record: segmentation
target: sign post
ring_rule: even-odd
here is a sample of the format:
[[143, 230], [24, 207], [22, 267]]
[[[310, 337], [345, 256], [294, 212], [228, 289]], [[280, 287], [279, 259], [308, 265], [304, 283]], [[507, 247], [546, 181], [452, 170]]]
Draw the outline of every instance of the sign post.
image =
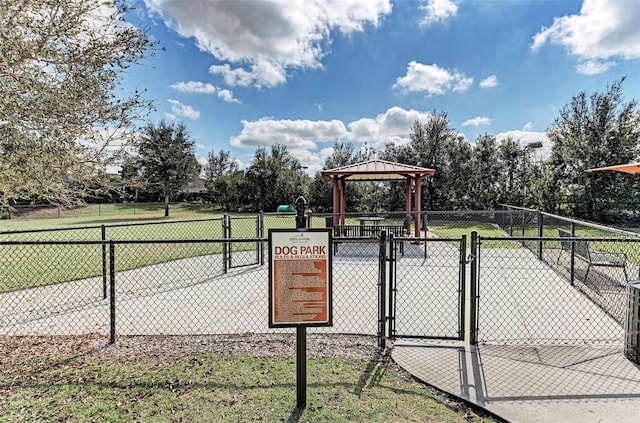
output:
[[269, 251], [269, 328], [288, 327], [296, 327], [296, 356], [297, 408], [306, 407], [306, 327], [332, 326], [332, 252], [331, 229], [310, 229], [303, 228], [295, 230], [270, 229], [268, 233]]

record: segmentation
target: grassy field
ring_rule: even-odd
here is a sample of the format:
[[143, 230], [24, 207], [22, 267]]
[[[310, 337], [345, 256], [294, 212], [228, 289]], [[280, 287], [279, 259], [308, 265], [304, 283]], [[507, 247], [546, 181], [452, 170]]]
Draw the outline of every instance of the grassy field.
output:
[[[189, 257], [223, 253], [223, 243], [210, 241], [223, 238], [222, 214], [204, 206], [172, 205], [170, 218], [163, 218], [164, 208], [160, 205], [136, 206], [135, 215], [131, 205], [95, 205], [80, 209], [66, 211], [60, 219], [0, 220], [0, 241], [98, 241], [102, 239], [101, 225], [105, 225], [105, 240], [132, 241], [156, 240], [160, 242], [148, 244], [116, 245], [116, 271], [123, 271]], [[7, 292], [103, 275], [102, 245], [0, 245], [0, 292]], [[244, 239], [265, 236], [270, 228], [295, 228], [295, 216], [268, 214], [264, 216], [264, 233], [257, 232], [257, 218], [255, 214], [229, 213], [232, 239]], [[465, 221], [443, 221], [431, 219], [428, 226], [429, 232], [440, 238], [458, 238], [465, 234], [469, 243], [472, 230], [484, 237], [506, 238], [507, 234], [494, 224]], [[592, 242], [590, 247], [602, 251], [625, 253], [630, 263], [640, 263], [640, 249], [637, 243], [614, 243]], [[576, 235], [584, 237], [603, 237], [612, 238], [619, 235], [595, 229], [577, 226]], [[521, 248], [521, 244], [506, 240], [485, 243], [484, 248]], [[255, 250], [258, 246], [254, 241], [231, 244], [232, 251]], [[523, 234], [519, 227], [514, 236], [537, 237], [537, 227], [527, 226]], [[557, 227], [544, 227], [544, 237], [558, 237]], [[398, 217], [385, 219], [384, 225], [402, 225], [402, 213]], [[313, 216], [312, 227], [325, 227], [324, 216]], [[10, 231], [36, 230], [45, 228], [60, 229], [52, 232], [38, 232], [18, 233]], [[559, 241], [547, 241], [544, 248], [559, 249]], [[354, 216], [347, 216], [345, 225], [360, 225]], [[162, 243], [161, 240], [186, 240], [192, 240], [187, 243], [174, 244]]]
[[[116, 252], [116, 271], [123, 271], [189, 257], [223, 253], [223, 243], [210, 241], [223, 238], [222, 213], [212, 211], [209, 206], [193, 205], [172, 205], [169, 219], [164, 217], [164, 208], [160, 205], [137, 205], [135, 209], [130, 205], [93, 205], [83, 208], [64, 211], [59, 218], [44, 218], [28, 220], [0, 220], [0, 241], [99, 241], [103, 238], [101, 225], [105, 225], [105, 239], [121, 241], [162, 240], [193, 240], [187, 243], [173, 244], [159, 242], [150, 244], [118, 245]], [[69, 245], [0, 245], [0, 292], [8, 292], [103, 275], [102, 245]], [[264, 233], [257, 232], [257, 219], [255, 214], [229, 213], [232, 239], [265, 237], [269, 228], [295, 228], [295, 219], [293, 215], [264, 215]], [[463, 222], [433, 222], [428, 229], [438, 237], [455, 238], [467, 233], [468, 238], [473, 230], [485, 236], [504, 236], [503, 232], [492, 225]], [[232, 251], [256, 249], [256, 242], [232, 243]], [[324, 216], [313, 216], [312, 227], [325, 227]], [[387, 218], [384, 223], [388, 225], [402, 225], [402, 214], [395, 218]], [[346, 225], [360, 225], [354, 216], [347, 216]], [[517, 244], [507, 244], [502, 248], [518, 248]], [[15, 232], [35, 229], [37, 232]], [[45, 229], [59, 229], [55, 231], [41, 231]]]
[[445, 405], [446, 399], [412, 380], [392, 366], [369, 361], [333, 358], [310, 359], [307, 364], [307, 407], [303, 410], [296, 409], [295, 362], [294, 358], [258, 358], [248, 355], [198, 354], [176, 359], [149, 356], [124, 359], [94, 355], [4, 358], [0, 378], [0, 422], [60, 421], [175, 422], [240, 422], [251, 421], [274, 422], [290, 421], [301, 422], [454, 422], [487, 421], [460, 404], [454, 407]]

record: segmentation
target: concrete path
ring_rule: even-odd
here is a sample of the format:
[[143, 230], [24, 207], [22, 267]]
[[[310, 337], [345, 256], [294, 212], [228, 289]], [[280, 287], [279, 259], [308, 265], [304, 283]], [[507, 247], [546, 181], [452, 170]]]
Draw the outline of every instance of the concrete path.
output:
[[[511, 422], [535, 423], [542, 422], [582, 423], [587, 422], [640, 423], [640, 366], [626, 359], [622, 353], [623, 328], [607, 313], [570, 285], [566, 279], [545, 263], [538, 260], [526, 249], [496, 249], [484, 250], [480, 279], [480, 308], [479, 335], [485, 342], [477, 346], [464, 342], [397, 340], [392, 349], [392, 359], [417, 378], [441, 390], [477, 405]], [[602, 345], [587, 345], [581, 339], [600, 339]], [[469, 333], [468, 311], [464, 330]]]
[[636, 423], [640, 421], [640, 365], [635, 364], [625, 358], [620, 347], [603, 347], [579, 345], [564, 346], [542, 345], [513, 346], [487, 345], [471, 346], [465, 343], [423, 342], [397, 341], [393, 347], [392, 356], [394, 361], [417, 378], [441, 390], [473, 403], [511, 422], [544, 423], [560, 422], [565, 423], [609, 422], [614, 423]]
[[[503, 251], [496, 249], [483, 256], [484, 275], [481, 279], [481, 333], [488, 342], [477, 347], [461, 342], [417, 342], [398, 340], [392, 348], [392, 357], [397, 363], [418, 378], [438, 388], [483, 407], [512, 422], [640, 422], [640, 367], [626, 360], [621, 352], [622, 328], [584, 295], [578, 295], [562, 276], [524, 249], [511, 248]], [[219, 256], [203, 256], [117, 273], [116, 278], [116, 328], [118, 334], [184, 334], [270, 332], [267, 326], [267, 266], [242, 267], [222, 275]], [[457, 301], [459, 252], [455, 246], [444, 242], [429, 242], [427, 259], [422, 246], [405, 245], [405, 254], [397, 263], [398, 326], [408, 333], [455, 335], [457, 328]], [[102, 299], [101, 277], [1, 295], [0, 299], [0, 334], [109, 334], [109, 300]], [[353, 248], [343, 244], [334, 261], [334, 327], [311, 330], [317, 332], [375, 334], [377, 330], [378, 268], [375, 245]], [[579, 342], [580, 337], [602, 329], [621, 341], [606, 346], [590, 346]], [[554, 338], [572, 341], [566, 345], [540, 345], [530, 342], [542, 333], [551, 333]], [[525, 334], [522, 345], [490, 345], [489, 340], [513, 339], [513, 329]], [[470, 331], [466, 320], [464, 330]]]

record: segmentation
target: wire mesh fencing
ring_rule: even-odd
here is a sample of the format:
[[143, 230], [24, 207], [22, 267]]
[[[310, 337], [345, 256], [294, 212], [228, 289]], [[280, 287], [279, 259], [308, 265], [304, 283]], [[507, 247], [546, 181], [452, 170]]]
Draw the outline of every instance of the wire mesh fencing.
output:
[[[356, 214], [345, 216], [346, 225], [367, 228], [354, 238], [333, 232], [334, 327], [309, 329], [315, 332], [379, 335], [394, 325], [389, 335], [460, 339], [468, 329], [464, 326], [465, 316], [477, 324], [480, 342], [619, 342], [626, 310], [625, 293], [628, 280], [638, 277], [640, 261], [640, 239], [622, 232], [527, 209], [472, 212], [426, 212], [417, 238], [414, 231], [404, 231], [405, 213], [375, 214], [362, 219]], [[120, 335], [268, 333], [268, 296], [267, 241], [265, 235], [269, 228], [295, 228], [293, 215], [258, 214], [254, 215], [225, 215], [220, 218], [137, 224], [103, 225], [55, 231], [17, 231], [0, 233], [0, 334], [99, 334], [113, 338]], [[312, 215], [312, 227], [335, 226], [335, 215]], [[390, 228], [401, 227], [403, 235], [388, 243], [378, 235]], [[460, 241], [476, 232], [479, 247], [470, 249]], [[477, 281], [479, 308], [474, 307], [475, 294], [467, 294]]]
[[[219, 238], [211, 240], [14, 241], [0, 241], [0, 335], [104, 335], [113, 341], [120, 335], [177, 335], [259, 333], [275, 332], [268, 328], [268, 266], [258, 262], [250, 265], [229, 267], [228, 254], [246, 255], [252, 258], [265, 249], [266, 240], [257, 238], [236, 240]], [[375, 244], [375, 240], [361, 240], [352, 247], [344, 246], [334, 261], [334, 326], [330, 328], [313, 328], [311, 332], [378, 335], [379, 271], [377, 259], [365, 264], [358, 255], [352, 256], [349, 251], [361, 251]]]
[[[399, 238], [391, 241], [391, 276], [389, 283], [389, 299], [390, 337], [427, 338], [464, 340], [465, 302], [466, 294], [465, 271], [466, 235], [458, 239], [436, 238]], [[405, 244], [400, 254], [400, 244]]]

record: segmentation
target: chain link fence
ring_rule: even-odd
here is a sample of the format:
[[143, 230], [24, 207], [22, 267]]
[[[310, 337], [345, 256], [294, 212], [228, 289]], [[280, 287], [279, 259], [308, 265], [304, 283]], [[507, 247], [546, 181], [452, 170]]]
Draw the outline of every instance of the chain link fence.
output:
[[[379, 239], [383, 229], [405, 227], [405, 212], [345, 216], [345, 226], [364, 227], [363, 236], [347, 237], [334, 231], [334, 327], [309, 329], [314, 332], [461, 339], [470, 331], [479, 342], [619, 342], [626, 309], [626, 280], [637, 277], [640, 260], [640, 239], [634, 234], [525, 209], [472, 212], [422, 212], [418, 238], [413, 228], [391, 242]], [[225, 215], [219, 218], [178, 221], [86, 226], [59, 230], [0, 231], [0, 333], [7, 335], [50, 335], [99, 334], [114, 340], [120, 335], [272, 333], [268, 326], [267, 231], [271, 228], [295, 228], [294, 215], [262, 214], [254, 215]], [[338, 219], [332, 215], [311, 215], [311, 227], [331, 227]], [[477, 247], [469, 249], [465, 241], [477, 232]]]

